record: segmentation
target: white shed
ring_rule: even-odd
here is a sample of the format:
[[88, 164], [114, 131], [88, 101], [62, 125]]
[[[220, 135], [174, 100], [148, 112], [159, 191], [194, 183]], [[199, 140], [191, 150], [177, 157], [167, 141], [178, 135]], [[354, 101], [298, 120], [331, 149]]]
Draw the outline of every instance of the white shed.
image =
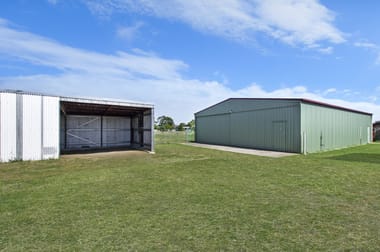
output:
[[16, 160], [35, 160], [54, 159], [59, 157], [60, 153], [82, 150], [125, 148], [136, 148], [154, 152], [154, 132], [153, 128], [154, 118], [154, 108], [152, 104], [133, 102], [121, 100], [110, 100], [87, 98], [63, 97], [18, 91], [6, 90], [0, 92], [0, 161], [5, 162]]

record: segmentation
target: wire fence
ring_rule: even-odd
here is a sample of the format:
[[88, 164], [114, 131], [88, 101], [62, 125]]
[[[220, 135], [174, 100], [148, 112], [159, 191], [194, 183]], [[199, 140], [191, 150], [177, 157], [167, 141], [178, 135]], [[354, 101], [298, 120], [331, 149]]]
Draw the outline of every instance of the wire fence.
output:
[[193, 130], [187, 130], [183, 131], [166, 131], [168, 132], [155, 131], [155, 144], [161, 144], [178, 143], [189, 142], [194, 141], [194, 135], [195, 135]]

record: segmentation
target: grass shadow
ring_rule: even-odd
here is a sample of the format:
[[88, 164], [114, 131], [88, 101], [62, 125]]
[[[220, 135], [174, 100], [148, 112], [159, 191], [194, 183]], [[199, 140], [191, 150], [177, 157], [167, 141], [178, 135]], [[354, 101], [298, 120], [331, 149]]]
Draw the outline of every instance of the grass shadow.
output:
[[337, 156], [329, 157], [329, 159], [339, 160], [341, 161], [358, 162], [375, 163], [380, 165], [380, 152], [379, 154], [369, 153], [352, 153], [350, 154], [346, 154]]

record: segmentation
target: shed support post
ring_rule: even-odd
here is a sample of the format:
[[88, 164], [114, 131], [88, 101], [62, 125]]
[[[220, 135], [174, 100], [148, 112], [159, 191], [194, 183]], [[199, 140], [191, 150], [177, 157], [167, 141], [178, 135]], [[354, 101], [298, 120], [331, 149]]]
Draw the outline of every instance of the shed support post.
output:
[[151, 112], [151, 150], [150, 150], [153, 154], [154, 150], [154, 110], [152, 107]]
[[138, 125], [139, 137], [140, 147], [144, 147], [144, 115], [142, 111], [140, 114], [139, 112], [138, 121]]
[[100, 147], [103, 148], [103, 116], [101, 116], [100, 119]]
[[133, 119], [134, 119], [131, 115], [130, 120], [130, 145], [133, 146], [134, 142], [134, 134]]
[[64, 149], [67, 149], [67, 116], [68, 115], [64, 114]]

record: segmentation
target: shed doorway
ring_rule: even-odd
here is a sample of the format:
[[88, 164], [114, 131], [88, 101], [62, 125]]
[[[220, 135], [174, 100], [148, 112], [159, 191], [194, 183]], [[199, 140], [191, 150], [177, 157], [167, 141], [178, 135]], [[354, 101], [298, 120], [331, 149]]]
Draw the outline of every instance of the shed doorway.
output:
[[148, 106], [138, 106], [137, 104], [123, 105], [126, 103], [87, 100], [73, 101], [73, 98], [61, 98], [60, 143], [60, 148], [62, 153], [72, 153], [86, 151], [102, 151], [108, 149], [141, 149], [153, 151], [153, 108]]

